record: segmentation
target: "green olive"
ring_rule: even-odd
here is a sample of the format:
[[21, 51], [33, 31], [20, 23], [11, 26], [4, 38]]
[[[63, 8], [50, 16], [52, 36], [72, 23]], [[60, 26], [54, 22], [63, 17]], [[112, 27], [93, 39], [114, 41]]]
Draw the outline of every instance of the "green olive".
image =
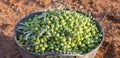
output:
[[[80, 54], [84, 54], [89, 52], [93, 49], [94, 49], [99, 45], [102, 40], [102, 36], [103, 36], [99, 31], [95, 22], [92, 21], [91, 17], [89, 17], [81, 13], [75, 12], [77, 11], [65, 10], [56, 10], [50, 11], [52, 10], [48, 10], [42, 13], [43, 14], [36, 15], [32, 18], [30, 18], [24, 22], [23, 21], [17, 29], [18, 31], [18, 41], [22, 46], [28, 50], [37, 54], [43, 54], [49, 52], [54, 52], [52, 51], [59, 52], [75, 52]], [[27, 41], [26, 39], [27, 37]]]

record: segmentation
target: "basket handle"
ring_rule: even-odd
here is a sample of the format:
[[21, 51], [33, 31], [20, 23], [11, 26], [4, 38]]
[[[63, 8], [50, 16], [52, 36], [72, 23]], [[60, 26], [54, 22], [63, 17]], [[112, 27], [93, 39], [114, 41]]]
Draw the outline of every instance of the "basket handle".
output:
[[72, 57], [77, 58], [75, 57], [79, 57], [83, 56], [79, 54], [74, 52], [49, 52], [43, 55], [44, 57], [49, 56], [61, 56], [66, 57], [64, 56], [68, 57]]
[[[47, 10], [52, 9], [52, 7], [50, 6], [54, 5], [58, 5], [54, 8], [57, 9], [61, 10], [60, 9], [62, 10], [65, 9], [71, 9], [72, 10], [70, 6], [67, 6], [69, 5], [65, 2], [63, 2], [59, 0], [53, 0], [49, 5]], [[60, 6], [59, 4], [60, 2]], [[64, 4], [64, 8], [63, 6]]]

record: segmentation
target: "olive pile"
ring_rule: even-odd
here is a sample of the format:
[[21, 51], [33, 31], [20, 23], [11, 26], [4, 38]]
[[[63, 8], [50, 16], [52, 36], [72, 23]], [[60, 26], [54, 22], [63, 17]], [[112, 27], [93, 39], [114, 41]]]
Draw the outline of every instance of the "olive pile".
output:
[[84, 54], [87, 53], [98, 46], [100, 43], [102, 39], [102, 34], [100, 34], [98, 28], [96, 27], [96, 23], [91, 20], [91, 18], [81, 13], [75, 12], [77, 11], [63, 10], [59, 10], [49, 11], [49, 10], [44, 12], [40, 15], [35, 15], [35, 17], [33, 18], [31, 18], [24, 22], [20, 23], [20, 26], [17, 27], [17, 31], [19, 32], [19, 36], [18, 41], [23, 47], [32, 52], [38, 54], [44, 54], [48, 52], [75, 52], [80, 54]]

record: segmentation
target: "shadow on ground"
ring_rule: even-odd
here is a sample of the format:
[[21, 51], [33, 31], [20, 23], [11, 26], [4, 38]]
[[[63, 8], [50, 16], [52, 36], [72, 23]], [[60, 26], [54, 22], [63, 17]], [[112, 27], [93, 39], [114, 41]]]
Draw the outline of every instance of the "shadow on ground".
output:
[[[3, 32], [0, 32], [0, 58], [38, 58], [37, 56], [34, 56], [30, 54], [21, 50], [21, 48], [20, 47], [18, 47], [18, 45], [15, 43], [14, 38], [9, 36], [6, 36], [3, 34]], [[39, 58], [40, 58], [40, 57]]]

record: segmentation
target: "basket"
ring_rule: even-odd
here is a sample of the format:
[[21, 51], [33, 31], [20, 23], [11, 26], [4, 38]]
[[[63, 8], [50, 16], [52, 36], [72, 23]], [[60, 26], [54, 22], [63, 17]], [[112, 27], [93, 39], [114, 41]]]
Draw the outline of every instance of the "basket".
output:
[[[95, 22], [100, 33], [103, 35], [102, 38], [101, 42], [96, 48], [89, 52], [85, 54], [81, 55], [77, 53], [73, 52], [49, 52], [43, 55], [36, 54], [26, 50], [27, 49], [25, 49], [17, 42], [19, 34], [16, 29], [19, 25], [20, 26], [19, 22], [20, 23], [23, 22], [30, 18], [32, 18], [36, 15], [39, 15], [43, 13], [45, 11], [39, 11], [41, 12], [36, 12], [29, 15], [28, 15], [18, 22], [16, 26], [15, 25], [14, 33], [15, 41], [17, 45], [22, 49], [20, 50], [31, 54], [42, 58], [61, 58], [59, 57], [64, 58], [94, 58], [96, 54], [97, 51], [101, 45], [104, 39], [104, 33], [102, 28], [97, 21], [93, 18], [92, 17], [92, 21], [94, 21]], [[82, 13], [84, 15], [89, 16], [91, 16], [87, 14], [82, 12], [77, 11], [78, 13]], [[68, 10], [67, 8], [66, 10]]]

